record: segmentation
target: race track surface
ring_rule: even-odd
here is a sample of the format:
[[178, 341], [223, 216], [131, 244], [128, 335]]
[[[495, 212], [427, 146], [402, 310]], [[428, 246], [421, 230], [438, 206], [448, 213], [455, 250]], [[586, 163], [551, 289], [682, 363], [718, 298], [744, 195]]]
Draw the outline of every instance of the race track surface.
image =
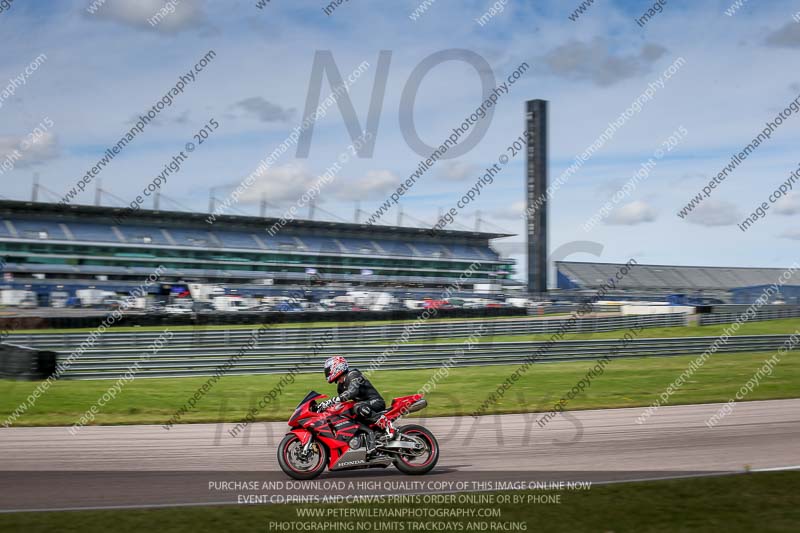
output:
[[[437, 468], [426, 476], [403, 476], [395, 468], [325, 473], [317, 486], [295, 487], [294, 494], [337, 491], [342, 482], [356, 481], [362, 493], [454, 492], [460, 490], [490, 490], [503, 487], [501, 481], [577, 480], [594, 483], [797, 467], [800, 463], [800, 399], [739, 403], [716, 427], [708, 428], [704, 422], [722, 406], [715, 404], [662, 407], [642, 425], [635, 423], [643, 408], [568, 412], [549, 421], [543, 428], [537, 424], [540, 414], [412, 419], [430, 428], [440, 441], [441, 455]], [[278, 470], [275, 449], [288, 427], [283, 423], [255, 423], [236, 438], [227, 433], [235, 424], [185, 424], [167, 430], [160, 426], [107, 426], [82, 428], [74, 437], [66, 427], [0, 429], [0, 477], [5, 489], [0, 495], [0, 510], [95, 508], [236, 503], [242, 494], [277, 494], [289, 479]], [[234, 480], [272, 482], [273, 491], [262, 490], [250, 492], [222, 483]]]

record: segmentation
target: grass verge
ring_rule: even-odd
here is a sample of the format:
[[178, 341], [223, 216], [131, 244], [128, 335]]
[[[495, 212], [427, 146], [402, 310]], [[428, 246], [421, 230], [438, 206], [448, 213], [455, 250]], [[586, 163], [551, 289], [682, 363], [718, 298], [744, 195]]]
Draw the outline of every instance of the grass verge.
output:
[[[718, 324], [703, 326], [683, 326], [652, 328], [645, 328], [639, 333], [638, 338], [719, 337], [730, 324]], [[756, 322], [745, 322], [732, 336], [751, 335], [765, 335], [792, 334], [800, 330], [800, 317]], [[540, 334], [506, 335], [486, 335], [480, 338], [478, 342], [546, 341], [552, 337], [553, 333]], [[623, 336], [624, 331], [620, 330], [602, 332], [565, 334], [562, 340], [617, 339]], [[413, 340], [408, 343], [444, 343], [463, 342], [463, 338], [448, 338], [442, 337], [433, 341], [427, 340]]]
[[[313, 507], [341, 511], [345, 505], [276, 505], [197, 507], [142, 510], [85, 511], [10, 514], [2, 516], [0, 531], [50, 532], [69, 533], [156, 531], [175, 533], [196, 533], [208, 531], [233, 531], [245, 533], [256, 531], [314, 531], [323, 532], [346, 531], [480, 531], [491, 530], [555, 532], [597, 531], [663, 533], [678, 531], [773, 532], [795, 532], [800, 521], [800, 472], [779, 472], [594, 486], [585, 491], [493, 493], [495, 501], [502, 495], [521, 496], [559, 496], [558, 503], [533, 503], [521, 505], [512, 503], [486, 504], [347, 504], [348, 509], [443, 509], [496, 508], [500, 510], [500, 518], [415, 518], [365, 519], [356, 517], [338, 518], [306, 518], [298, 516], [298, 509]], [[502, 527], [492, 528], [470, 526], [470, 522], [495, 522]], [[326, 527], [321, 521], [340, 522], [341, 528]], [[451, 525], [449, 529], [431, 529], [431, 525]], [[515, 530], [502, 525], [520, 524]], [[376, 529], [381, 523], [393, 526]], [[283, 523], [285, 528], [275, 527], [276, 523]]]
[[[678, 356], [658, 358], [613, 359], [605, 368], [605, 372], [592, 380], [591, 385], [566, 405], [566, 410], [647, 406], [676, 379], [696, 356]], [[136, 379], [124, 385], [118, 396], [100, 409], [94, 424], [164, 424], [207, 381], [206, 377]], [[534, 365], [486, 414], [547, 411], [595, 365], [594, 361]], [[718, 354], [710, 358], [671, 398], [671, 404], [727, 402], [772, 353], [743, 353], [739, 354]], [[430, 407], [418, 414], [426, 416], [466, 415], [472, 413], [517, 366], [453, 367], [427, 396]], [[200, 399], [195, 408], [182, 417], [181, 422], [240, 422], [250, 408], [279, 382], [281, 375], [232, 376], [224, 376]], [[72, 425], [116, 381], [98, 380], [94, 381], [58, 381], [26, 412], [15, 422], [16, 426]], [[783, 357], [770, 376], [747, 396], [747, 401], [798, 397], [800, 389], [800, 357], [792, 351]], [[326, 384], [321, 372], [298, 375], [277, 399], [257, 415], [256, 420], [286, 420], [295, 406], [310, 389], [333, 395], [335, 388]], [[431, 380], [437, 369], [395, 371], [377, 371], [369, 378], [386, 398], [414, 393]], [[22, 403], [35, 388], [38, 383], [0, 380], [0, 424]]]

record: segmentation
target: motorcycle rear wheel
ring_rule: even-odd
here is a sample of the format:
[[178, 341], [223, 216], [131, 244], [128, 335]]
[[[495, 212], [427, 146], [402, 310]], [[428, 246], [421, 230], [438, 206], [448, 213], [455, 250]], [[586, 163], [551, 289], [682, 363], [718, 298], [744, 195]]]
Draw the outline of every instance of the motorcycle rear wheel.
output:
[[418, 438], [423, 442], [425, 447], [421, 454], [399, 454], [394, 462], [396, 468], [405, 474], [410, 475], [421, 475], [426, 473], [433, 469], [438, 461], [439, 455], [439, 447], [438, 442], [433, 434], [425, 427], [418, 425], [408, 425], [397, 429], [403, 435]]

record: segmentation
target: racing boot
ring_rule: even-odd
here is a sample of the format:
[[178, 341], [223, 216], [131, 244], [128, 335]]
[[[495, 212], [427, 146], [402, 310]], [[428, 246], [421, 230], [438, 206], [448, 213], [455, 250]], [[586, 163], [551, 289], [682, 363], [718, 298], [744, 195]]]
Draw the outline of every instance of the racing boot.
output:
[[391, 420], [390, 420], [383, 415], [382, 414], [378, 420], [377, 420], [375, 425], [384, 430], [386, 434], [381, 436], [381, 440], [384, 442], [387, 442], [393, 439], [397, 436], [398, 432]]

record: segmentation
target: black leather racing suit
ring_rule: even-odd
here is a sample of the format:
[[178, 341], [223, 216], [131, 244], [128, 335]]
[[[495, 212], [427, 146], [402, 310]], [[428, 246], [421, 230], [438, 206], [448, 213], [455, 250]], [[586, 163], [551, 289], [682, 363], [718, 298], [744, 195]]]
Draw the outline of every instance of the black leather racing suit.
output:
[[340, 401], [344, 401], [353, 400], [357, 402], [353, 409], [357, 417], [369, 424], [376, 422], [380, 416], [380, 412], [385, 409], [385, 401], [367, 378], [356, 368], [352, 368], [347, 372], [343, 381], [338, 384], [337, 390]]

